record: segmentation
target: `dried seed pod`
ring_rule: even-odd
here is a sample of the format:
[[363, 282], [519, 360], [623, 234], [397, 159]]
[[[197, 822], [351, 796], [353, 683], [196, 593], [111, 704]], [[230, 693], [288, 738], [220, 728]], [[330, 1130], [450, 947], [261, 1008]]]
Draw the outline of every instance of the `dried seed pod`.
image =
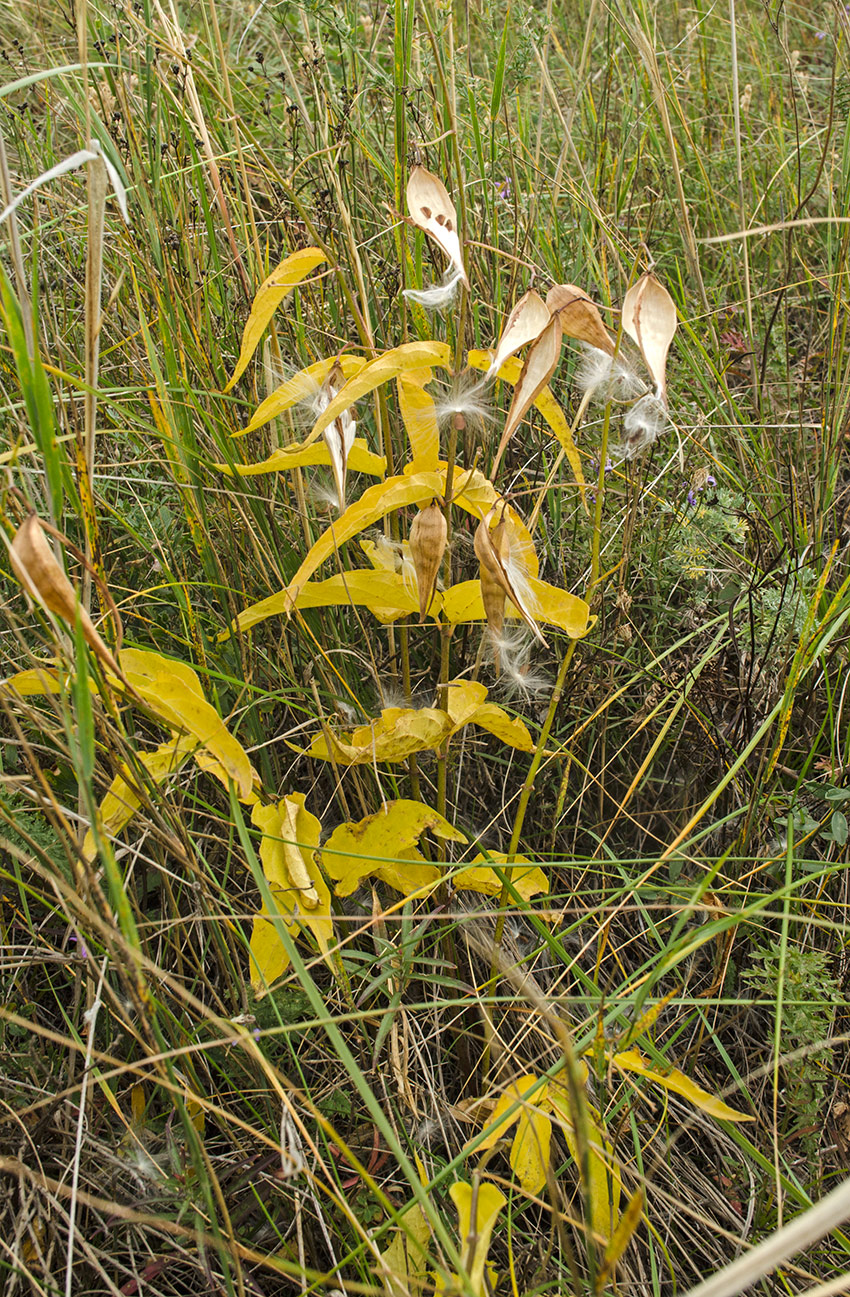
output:
[[651, 272], [646, 272], [627, 292], [622, 309], [623, 329], [637, 344], [656, 386], [656, 395], [666, 408], [667, 403], [666, 380], [666, 364], [668, 352], [677, 328], [677, 313], [675, 304], [669, 293]]
[[[481, 568], [482, 600], [485, 596], [485, 586], [497, 585], [517, 608], [521, 618], [539, 641], [545, 645], [545, 640], [528, 606], [528, 593], [521, 590], [521, 584], [527, 573], [521, 570], [511, 555], [510, 537], [503, 504], [499, 521], [491, 529], [491, 521], [496, 513], [496, 505], [491, 509], [476, 529], [474, 546]], [[493, 631], [493, 624], [488, 613], [488, 623]], [[492, 590], [488, 590], [488, 597], [492, 598]], [[496, 635], [502, 629], [500, 623]]]
[[420, 623], [424, 622], [433, 599], [438, 575], [447, 544], [447, 521], [439, 503], [435, 498], [429, 506], [419, 512], [411, 527], [409, 539], [410, 550], [416, 572], [420, 609]]
[[[345, 508], [345, 495], [348, 458], [356, 435], [356, 423], [349, 410], [344, 410], [322, 433], [330, 452], [332, 469], [337, 490], [340, 512]], [[346, 381], [338, 360], [327, 376], [322, 395], [324, 402], [324, 409], [336, 397]]]
[[108, 669], [120, 676], [121, 672], [112, 654], [97, 631], [88, 613], [78, 602], [74, 589], [51, 550], [37, 515], [32, 513], [19, 528], [11, 544], [9, 553], [12, 569], [26, 592], [34, 601], [61, 619], [73, 629], [79, 616], [86, 641]]
[[530, 347], [514, 390], [513, 397], [493, 466], [494, 475], [505, 449], [527, 411], [551, 378], [557, 365], [562, 346], [562, 330], [557, 318], [553, 316]]
[[411, 171], [406, 192], [408, 208], [412, 221], [435, 239], [444, 251], [467, 288], [469, 283], [464, 266], [459, 238], [456, 210], [441, 180], [421, 166], [417, 166]]
[[615, 352], [615, 344], [605, 328], [598, 308], [584, 291], [574, 285], [554, 285], [547, 295], [546, 304], [552, 313], [559, 319], [563, 333], [567, 336], [586, 343], [613, 356]]
[[492, 359], [489, 374], [497, 373], [506, 359], [513, 355], [525, 345], [536, 340], [548, 324], [551, 317], [550, 310], [534, 290], [529, 290], [518, 301], [508, 317]]

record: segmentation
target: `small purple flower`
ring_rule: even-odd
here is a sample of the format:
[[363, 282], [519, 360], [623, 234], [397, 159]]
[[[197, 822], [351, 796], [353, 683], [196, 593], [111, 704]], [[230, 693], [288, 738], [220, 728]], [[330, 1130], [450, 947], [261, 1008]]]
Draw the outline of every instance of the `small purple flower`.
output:
[[512, 195], [512, 183], [510, 177], [505, 177], [498, 186], [497, 197], [504, 201], [509, 201]]
[[255, 1027], [252, 1031], [252, 1035], [257, 1042], [261, 1039], [261, 1028]]
[[86, 959], [88, 958], [88, 952], [85, 944], [76, 934], [72, 934], [69, 940], [75, 944], [79, 944], [79, 948], [78, 953], [81, 958]]
[[710, 474], [706, 479], [706, 484], [712, 486], [716, 485], [716, 478]]
[[817, 31], [815, 34], [815, 38], [820, 41], [826, 40], [827, 33], [824, 31]]
[[697, 497], [695, 492], [692, 488], [688, 493], [687, 500], [687, 504], [691, 507], [696, 507], [698, 502]]

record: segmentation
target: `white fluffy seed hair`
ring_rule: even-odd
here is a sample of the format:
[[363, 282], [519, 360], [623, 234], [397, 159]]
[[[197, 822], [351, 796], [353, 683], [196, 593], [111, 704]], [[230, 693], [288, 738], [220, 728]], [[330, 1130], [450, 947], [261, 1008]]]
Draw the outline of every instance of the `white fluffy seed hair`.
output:
[[484, 427], [492, 423], [495, 418], [490, 401], [490, 385], [486, 378], [478, 377], [468, 370], [462, 372], [453, 382], [449, 388], [435, 398], [435, 411], [438, 424], [443, 425], [458, 415], [462, 416], [468, 426]]
[[532, 668], [531, 661], [534, 640], [524, 624], [513, 619], [506, 623], [501, 633], [493, 637], [493, 648], [501, 669], [500, 692], [504, 697], [519, 697], [526, 700], [550, 691], [551, 681], [544, 671]]
[[646, 385], [621, 357], [613, 358], [600, 349], [585, 344], [580, 364], [576, 374], [576, 385], [582, 393], [591, 392], [593, 400], [606, 402], [610, 399], [617, 401], [632, 400], [646, 390]]
[[619, 458], [625, 460], [633, 459], [654, 443], [667, 424], [668, 420], [666, 409], [658, 397], [653, 394], [647, 394], [635, 403], [624, 418], [624, 440], [619, 449]]
[[419, 290], [411, 289], [403, 290], [403, 295], [406, 299], [419, 305], [429, 311], [445, 311], [453, 304], [462, 281], [462, 275], [456, 268], [451, 267], [444, 276], [441, 284]]

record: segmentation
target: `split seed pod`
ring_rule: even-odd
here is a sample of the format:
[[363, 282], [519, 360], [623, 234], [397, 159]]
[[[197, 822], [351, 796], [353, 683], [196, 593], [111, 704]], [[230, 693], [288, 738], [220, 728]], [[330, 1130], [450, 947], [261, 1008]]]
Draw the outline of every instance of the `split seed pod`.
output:
[[672, 297], [651, 272], [646, 272], [628, 291], [623, 302], [622, 313], [623, 330], [636, 342], [656, 386], [656, 395], [666, 408], [667, 402], [666, 379], [666, 364], [668, 352], [677, 328], [677, 312]]
[[458, 231], [458, 224], [456, 210], [441, 180], [419, 165], [411, 171], [406, 192], [409, 213], [413, 223], [430, 235], [443, 249], [468, 290], [469, 283], [464, 267]]
[[559, 360], [562, 344], [562, 329], [557, 317], [553, 317], [538, 336], [529, 351], [514, 390], [513, 397], [493, 466], [493, 474], [500, 463], [503, 452], [527, 411], [551, 378]]
[[[510, 539], [503, 504], [499, 521], [491, 528], [498, 506], [491, 508], [476, 529], [474, 547], [481, 569], [482, 601], [486, 595], [492, 599], [494, 584], [509, 598], [532, 633], [542, 644], [546, 642], [528, 605], [528, 595], [522, 591], [520, 584], [524, 575], [512, 558]], [[498, 635], [501, 629], [502, 622], [498, 620], [498, 629], [494, 629], [494, 623], [488, 611], [488, 623], [492, 633]], [[502, 616], [505, 603], [502, 599]]]
[[88, 613], [79, 603], [73, 587], [55, 557], [48, 543], [37, 515], [32, 513], [19, 528], [11, 544], [9, 553], [12, 569], [23, 588], [35, 602], [62, 620], [73, 630], [79, 615], [85, 640], [107, 668], [120, 677], [121, 672], [111, 652], [97, 631]]
[[546, 304], [550, 311], [559, 319], [563, 333], [567, 336], [586, 343], [613, 356], [615, 352], [615, 344], [605, 327], [598, 308], [584, 291], [574, 285], [554, 285], [547, 295]]
[[[322, 433], [330, 452], [332, 468], [338, 495], [340, 512], [345, 508], [345, 494], [348, 458], [355, 438], [356, 424], [349, 410], [344, 410]], [[341, 367], [337, 361], [329, 373], [322, 391], [323, 409], [339, 393], [346, 381]]]
[[434, 597], [437, 579], [447, 544], [447, 523], [443, 510], [435, 498], [428, 507], [420, 511], [411, 526], [409, 544], [417, 579], [420, 611], [420, 623], [424, 622]]
[[548, 307], [534, 290], [529, 290], [517, 302], [507, 319], [490, 366], [490, 374], [497, 373], [506, 359], [513, 355], [525, 345], [536, 340], [550, 321], [551, 315]]

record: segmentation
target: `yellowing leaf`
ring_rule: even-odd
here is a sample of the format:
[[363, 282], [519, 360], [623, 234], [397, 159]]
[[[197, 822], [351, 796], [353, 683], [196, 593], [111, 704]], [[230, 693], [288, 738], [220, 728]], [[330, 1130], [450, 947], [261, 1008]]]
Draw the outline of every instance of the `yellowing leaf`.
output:
[[[288, 930], [295, 936], [301, 927], [310, 930], [321, 952], [326, 955], [334, 936], [331, 915], [331, 896], [319, 867], [317, 857], [321, 827], [320, 821], [305, 808], [305, 794], [294, 793], [277, 804], [255, 807], [251, 818], [263, 835], [260, 847], [260, 859], [278, 911]], [[255, 916], [250, 947], [252, 964], [251, 977], [253, 987], [261, 996], [289, 965], [289, 956], [264, 903], [260, 912]]]
[[340, 765], [356, 765], [403, 761], [413, 753], [438, 747], [450, 734], [451, 724], [446, 712], [433, 708], [408, 709], [398, 708], [382, 709], [380, 719], [355, 729], [350, 736], [337, 738], [330, 731], [314, 736], [308, 755], [323, 760], [333, 760]]
[[[546, 1183], [546, 1175], [549, 1163], [552, 1126], [549, 1116], [538, 1108], [529, 1105], [521, 1110], [509, 1157], [510, 1163], [524, 1191], [530, 1195], [538, 1195]], [[535, 1096], [535, 1103], [541, 1103], [545, 1097], [545, 1087], [539, 1098]]]
[[397, 388], [399, 407], [410, 444], [412, 462], [416, 471], [436, 470], [439, 460], [439, 430], [435, 404], [432, 397], [424, 390], [433, 377], [433, 370], [429, 367], [400, 373], [397, 379]]
[[[382, 517], [405, 506], [427, 504], [445, 490], [445, 466], [440, 466], [438, 471], [412, 472], [390, 478], [369, 488], [319, 537], [305, 557], [287, 588], [244, 610], [237, 618], [237, 627], [243, 631], [274, 615], [289, 615], [297, 605], [298, 592], [325, 560], [333, 556], [345, 541], [376, 523]], [[454, 502], [480, 518], [480, 505], [484, 500], [498, 498], [494, 488], [479, 471], [467, 472], [456, 468], [453, 480], [459, 492]], [[221, 638], [228, 638], [227, 631]]]
[[403, 344], [380, 355], [365, 365], [356, 376], [349, 379], [319, 417], [304, 444], [309, 444], [355, 402], [406, 371], [417, 370], [434, 365], [449, 366], [451, 354], [447, 344], [434, 341], [416, 341]]
[[478, 1297], [485, 1297], [485, 1266], [493, 1229], [500, 1213], [506, 1202], [506, 1198], [496, 1186], [489, 1183], [480, 1183], [474, 1188], [465, 1182], [455, 1182], [449, 1188], [449, 1194], [458, 1212], [461, 1254], [473, 1293]]
[[526, 726], [521, 720], [512, 718], [499, 706], [485, 701], [487, 694], [487, 688], [478, 682], [463, 680], [450, 685], [446, 694], [446, 708], [452, 721], [452, 733], [456, 733], [467, 724], [474, 723], [488, 730], [506, 744], [524, 751], [533, 751], [534, 744]]
[[503, 868], [513, 868], [512, 886], [523, 899], [528, 900], [535, 895], [549, 892], [549, 881], [543, 870], [533, 865], [521, 854], [510, 859], [506, 854], [490, 850], [486, 855], [478, 853], [470, 866], [461, 870], [452, 877], [452, 886], [458, 890], [472, 890], [488, 895], [501, 895], [502, 883], [494, 871], [493, 865], [497, 864]]
[[399, 1217], [399, 1224], [388, 1247], [382, 1254], [382, 1260], [390, 1273], [382, 1276], [387, 1297], [418, 1297], [426, 1284], [427, 1274], [426, 1255], [431, 1236], [428, 1224], [421, 1207], [417, 1202]]
[[339, 366], [346, 380], [360, 372], [367, 363], [366, 358], [345, 353], [341, 355], [320, 360], [298, 372], [276, 389], [260, 404], [246, 427], [232, 435], [239, 438], [255, 430], [299, 403], [314, 400], [335, 365]]
[[597, 1273], [595, 1289], [596, 1293], [603, 1293], [607, 1285], [607, 1280], [625, 1251], [639, 1224], [643, 1213], [644, 1203], [644, 1191], [642, 1185], [638, 1187], [631, 1196], [606, 1248], [601, 1265]]
[[613, 1054], [612, 1062], [622, 1070], [643, 1076], [667, 1090], [676, 1093], [707, 1114], [717, 1119], [740, 1123], [754, 1121], [755, 1117], [733, 1109], [723, 1101], [704, 1089], [675, 1067], [667, 1068], [653, 1064], [634, 1048]]
[[[558, 440], [572, 469], [575, 479], [583, 493], [585, 486], [580, 456], [571, 434], [569, 424], [563, 411], [547, 385], [535, 398], [534, 404]], [[513, 385], [516, 384], [522, 369], [521, 363], [514, 358], [509, 358], [501, 366], [497, 377]], [[472, 349], [467, 355], [467, 363], [476, 370], [486, 371], [490, 368], [492, 352]]]
[[[512, 1081], [498, 1099], [487, 1127], [488, 1132], [483, 1141], [476, 1145], [477, 1152], [483, 1152], [495, 1146], [509, 1129], [517, 1122], [522, 1109], [521, 1102], [526, 1093], [539, 1083], [536, 1074], [524, 1074]], [[542, 1086], [539, 1093], [542, 1099], [548, 1087]], [[536, 1095], [534, 1101], [539, 1101]]]
[[124, 648], [117, 656], [126, 681], [153, 714], [170, 729], [192, 734], [199, 744], [209, 750], [234, 782], [240, 795], [247, 797], [252, 791], [253, 773], [250, 761], [242, 745], [230, 734], [215, 709], [205, 700], [198, 676], [187, 664], [171, 660], [151, 651]]
[[[588, 1104], [585, 1119], [588, 1136], [588, 1183], [583, 1186], [585, 1201], [590, 1210], [589, 1227], [607, 1241], [612, 1235], [613, 1223], [618, 1219], [622, 1180], [612, 1146], [599, 1125], [596, 1115]], [[561, 1128], [573, 1158], [582, 1173], [580, 1154], [567, 1087], [552, 1083], [549, 1088], [549, 1098], [553, 1111], [561, 1120]]]
[[[128, 767], [124, 765], [123, 772], [115, 776], [99, 808], [100, 827], [106, 836], [115, 837], [131, 820], [141, 805], [141, 794]], [[191, 756], [197, 745], [196, 739], [190, 735], [181, 735], [173, 738], [153, 751], [137, 753], [137, 758], [155, 784], [163, 784], [169, 775], [179, 770]], [[83, 858], [89, 862], [95, 859], [97, 852], [94, 834], [90, 829], [86, 835], [82, 848]]]
[[387, 803], [380, 811], [357, 822], [346, 822], [334, 831], [321, 851], [326, 872], [336, 881], [335, 891], [341, 896], [350, 895], [364, 877], [378, 877], [406, 895], [434, 886], [440, 879], [440, 871], [425, 862], [415, 846], [425, 829], [444, 839], [463, 842], [466, 838], [437, 812], [416, 801], [401, 799]]
[[489, 702], [481, 705], [472, 717], [472, 722], [493, 734], [503, 743], [521, 751], [530, 752], [534, 750], [534, 742], [524, 722], [519, 718], [512, 718], [499, 706]]
[[[224, 463], [215, 463], [211, 466], [226, 475], [246, 477], [290, 470], [297, 468], [323, 465], [332, 466], [331, 450], [325, 442], [315, 442], [309, 445], [295, 444], [277, 449], [267, 459], [251, 464], [235, 464], [231, 466]], [[347, 465], [350, 470], [382, 478], [386, 470], [386, 458], [370, 451], [364, 438], [355, 438], [348, 455]]]
[[229, 392], [242, 375], [259, 343], [261, 337], [277, 308], [287, 295], [319, 265], [326, 261], [326, 255], [317, 248], [307, 248], [292, 253], [267, 277], [256, 294], [243, 334], [240, 354], [235, 371], [224, 390]]
[[[590, 615], [589, 606], [585, 601], [545, 582], [531, 578], [528, 582], [534, 601], [535, 611], [539, 621], [558, 627], [574, 638], [580, 638], [588, 633], [595, 621]], [[480, 580], [474, 580], [455, 584], [443, 592], [442, 612], [446, 619], [453, 624], [485, 620], [485, 613], [481, 595]], [[506, 609], [506, 617], [520, 619], [520, 613], [509, 604]]]
[[423, 167], [417, 166], [411, 171], [406, 191], [408, 210], [414, 223], [434, 238], [446, 254], [468, 289], [469, 283], [464, 267], [459, 238], [457, 216], [454, 206], [442, 181]]
[[2, 690], [13, 690], [21, 697], [32, 697], [54, 695], [61, 692], [61, 686], [56, 668], [50, 662], [43, 665], [17, 673], [7, 678], [2, 684]]

